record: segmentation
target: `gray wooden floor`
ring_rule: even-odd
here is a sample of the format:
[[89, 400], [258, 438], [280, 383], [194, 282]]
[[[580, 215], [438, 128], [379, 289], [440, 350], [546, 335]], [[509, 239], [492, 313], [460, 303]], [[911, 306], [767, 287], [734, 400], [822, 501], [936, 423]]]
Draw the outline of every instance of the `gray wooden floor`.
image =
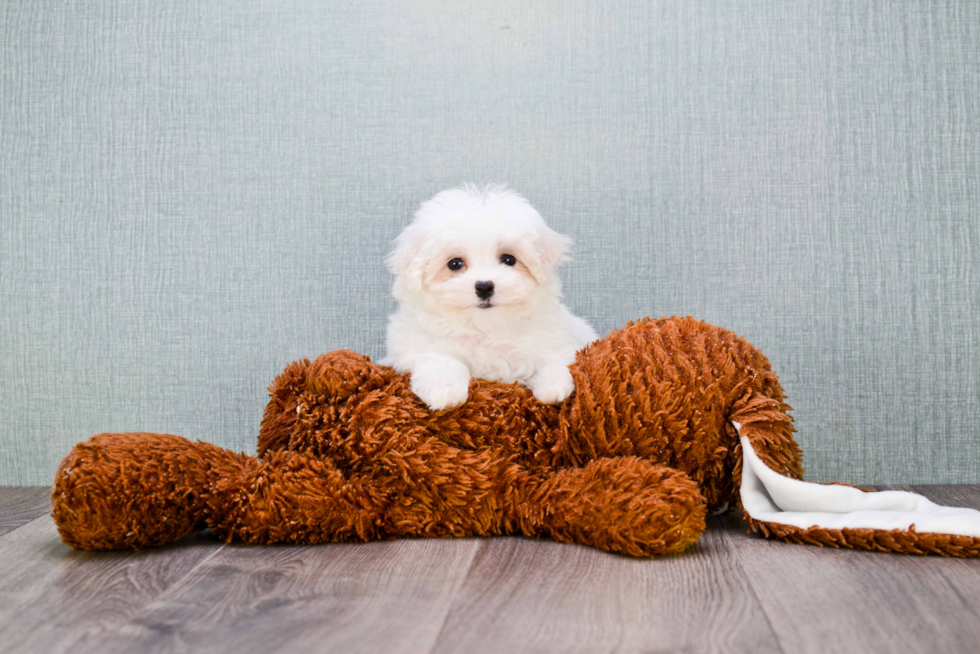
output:
[[[123, 652], [188, 651], [219, 652], [547, 652], [979, 652], [980, 644], [980, 561], [842, 551], [772, 542], [748, 535], [736, 516], [715, 517], [696, 548], [683, 555], [652, 560], [635, 560], [587, 548], [517, 538], [401, 541], [353, 545], [255, 547], [223, 544], [203, 534], [170, 547], [134, 553], [75, 553], [61, 543], [48, 512], [47, 488], [0, 487], [0, 650], [7, 652]], [[980, 508], [980, 486], [927, 486], [915, 488], [937, 502]]]

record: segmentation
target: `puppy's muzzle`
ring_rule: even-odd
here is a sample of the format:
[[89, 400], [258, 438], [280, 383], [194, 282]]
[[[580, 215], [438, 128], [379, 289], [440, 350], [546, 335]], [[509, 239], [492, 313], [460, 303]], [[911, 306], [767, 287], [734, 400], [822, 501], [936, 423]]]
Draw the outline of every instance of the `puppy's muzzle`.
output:
[[475, 291], [477, 296], [480, 300], [485, 302], [489, 300], [493, 294], [494, 290], [494, 281], [477, 281], [475, 284]]

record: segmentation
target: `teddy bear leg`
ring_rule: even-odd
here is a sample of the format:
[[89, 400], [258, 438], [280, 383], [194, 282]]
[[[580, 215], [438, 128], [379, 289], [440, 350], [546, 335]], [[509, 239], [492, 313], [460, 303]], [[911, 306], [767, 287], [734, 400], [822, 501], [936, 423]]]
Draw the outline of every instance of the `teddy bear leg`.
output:
[[147, 433], [124, 433], [120, 434], [99, 434], [75, 446], [59, 465], [52, 489], [52, 515], [64, 542], [76, 549], [99, 550], [137, 549], [169, 543], [206, 528], [206, 505], [204, 501], [213, 468], [234, 464], [245, 456], [208, 444], [192, 442], [179, 436]]
[[548, 536], [559, 541], [591, 545], [603, 550], [644, 557], [680, 552], [695, 542], [705, 528], [706, 504], [697, 484], [683, 472], [634, 457], [597, 459], [583, 467], [562, 470], [547, 478], [529, 492], [519, 511], [521, 531], [529, 536]]
[[289, 451], [277, 452], [273, 451], [260, 458], [249, 458], [240, 462], [235, 470], [220, 475], [206, 501], [208, 506], [208, 524], [214, 533], [228, 541], [237, 540], [252, 543], [298, 542], [311, 544], [327, 542], [360, 542], [392, 536], [385, 532], [383, 516], [388, 503], [389, 493], [368, 482], [345, 476], [330, 459]]

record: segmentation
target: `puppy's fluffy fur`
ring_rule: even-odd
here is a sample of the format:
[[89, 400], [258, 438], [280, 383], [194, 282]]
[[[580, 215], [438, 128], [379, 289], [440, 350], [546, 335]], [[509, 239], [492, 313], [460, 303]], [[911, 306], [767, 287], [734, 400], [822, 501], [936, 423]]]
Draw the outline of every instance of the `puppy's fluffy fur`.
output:
[[465, 187], [444, 191], [420, 206], [413, 221], [399, 236], [386, 262], [397, 277], [392, 291], [400, 306], [389, 319], [387, 356], [381, 362], [403, 372], [411, 372], [411, 389], [433, 410], [448, 409], [466, 402], [470, 377], [526, 384], [541, 402], [557, 403], [569, 396], [575, 387], [567, 366], [573, 362], [576, 351], [598, 337], [593, 329], [560, 303], [561, 285], [554, 268], [565, 259], [572, 240], [549, 229], [538, 212], [522, 197], [502, 186]]

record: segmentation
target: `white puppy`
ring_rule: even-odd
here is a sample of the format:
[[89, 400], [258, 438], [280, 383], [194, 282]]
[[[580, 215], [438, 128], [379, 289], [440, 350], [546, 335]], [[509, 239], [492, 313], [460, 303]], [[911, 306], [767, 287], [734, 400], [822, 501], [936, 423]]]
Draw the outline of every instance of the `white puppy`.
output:
[[541, 402], [558, 403], [570, 395], [575, 386], [567, 366], [574, 361], [576, 351], [598, 337], [593, 329], [560, 303], [561, 285], [554, 269], [566, 256], [572, 240], [549, 229], [538, 212], [522, 197], [502, 186], [489, 186], [481, 190], [472, 185], [444, 191], [421, 205], [413, 221], [399, 236], [386, 263], [397, 276], [392, 292], [400, 307], [389, 319], [386, 356], [381, 362], [403, 372], [411, 372], [411, 388], [433, 411], [450, 408], [466, 402], [470, 377], [527, 385]]

